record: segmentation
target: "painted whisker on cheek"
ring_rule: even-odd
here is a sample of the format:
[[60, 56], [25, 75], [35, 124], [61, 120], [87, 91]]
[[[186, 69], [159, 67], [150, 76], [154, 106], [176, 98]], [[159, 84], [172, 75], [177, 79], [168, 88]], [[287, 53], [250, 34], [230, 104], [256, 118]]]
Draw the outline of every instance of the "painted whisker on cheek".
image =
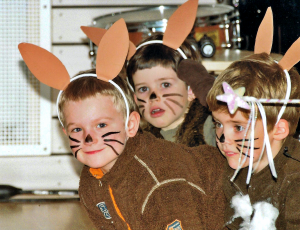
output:
[[[143, 105], [139, 105], [138, 108], [140, 109], [146, 107]], [[145, 109], [142, 109], [141, 113], [142, 115], [143, 117], [144, 115]]]
[[115, 149], [113, 148], [114, 147], [106, 143], [103, 143], [106, 145], [110, 147], [118, 157], [119, 155]]
[[[242, 142], [243, 140], [243, 139], [239, 139], [235, 140], [235, 142]], [[250, 139], [244, 139], [244, 142], [245, 141], [250, 141]], [[254, 140], [257, 140], [259, 138], [254, 138]]]
[[[258, 147], [254, 147], [254, 150], [261, 149]], [[237, 146], [242, 147], [242, 145], [238, 144], [237, 145]], [[248, 148], [248, 146], [243, 146], [243, 148]]]
[[75, 151], [74, 155], [77, 160], [77, 154], [79, 150], [81, 150], [81, 148]]
[[117, 134], [121, 132], [120, 131], [118, 132], [109, 132], [103, 135], [102, 134], [102, 138], [106, 137], [113, 134]]
[[147, 102], [141, 99], [137, 98], [137, 100], [141, 102], [145, 103]]
[[122, 145], [123, 145], [125, 144], [117, 140], [113, 139], [104, 139], [105, 142], [116, 142]]
[[[125, 144], [117, 140], [113, 139], [104, 139], [103, 138], [104, 142], [116, 142], [122, 145], [123, 145]], [[118, 132], [109, 132], [103, 135], [102, 134], [102, 138], [106, 137], [113, 134], [119, 134], [120, 132], [120, 131]], [[119, 154], [114, 148], [112, 145], [105, 143], [104, 144], [110, 147], [117, 156], [119, 156]]]
[[183, 95], [175, 93], [172, 93], [168, 94], [163, 94], [162, 97], [174, 96], [178, 96], [183, 97]]
[[170, 101], [182, 108], [184, 107], [178, 102], [172, 99], [168, 98], [166, 100]]
[[245, 152], [241, 152], [241, 150], [237, 147], [236, 147], [239, 152], [240, 152], [247, 157], [250, 158], [250, 156], [249, 155], [244, 153]]
[[[73, 141], [77, 143], [82, 143], [80, 141], [69, 136], [69, 138], [72, 142]], [[77, 160], [77, 154], [80, 149], [81, 151], [81, 148], [79, 148], [79, 149], [75, 151], [74, 156]], [[71, 148], [71, 149], [80, 147], [80, 145], [74, 145], [69, 147]]]
[[166, 101], [164, 101], [164, 105], [165, 103], [173, 113], [175, 115], [176, 115], [174, 110], [173, 109]]
[[69, 139], [75, 142], [80, 143], [80, 141], [69, 136]]

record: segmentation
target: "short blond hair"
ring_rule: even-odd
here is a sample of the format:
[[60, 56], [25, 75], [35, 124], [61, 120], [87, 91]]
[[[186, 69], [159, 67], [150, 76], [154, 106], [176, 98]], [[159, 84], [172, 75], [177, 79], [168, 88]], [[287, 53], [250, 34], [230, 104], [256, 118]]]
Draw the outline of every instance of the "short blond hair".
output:
[[[219, 110], [224, 111], [228, 111], [227, 104], [216, 99], [216, 95], [224, 94], [222, 83], [226, 82], [234, 89], [241, 87], [245, 87], [245, 96], [251, 96], [256, 98], [277, 99], [284, 99], [286, 94], [287, 82], [285, 74], [281, 67], [266, 53], [259, 54], [255, 54], [238, 61], [233, 62], [231, 65], [218, 76], [207, 96], [207, 102], [210, 110], [215, 111]], [[299, 111], [299, 105], [293, 104], [288, 104], [282, 117], [282, 119], [288, 120], [290, 132], [289, 135], [293, 135], [295, 133], [300, 116]], [[269, 131], [273, 129], [276, 123], [279, 112], [283, 104], [263, 104], [266, 114], [268, 130]], [[296, 69], [292, 68], [289, 72], [291, 80], [291, 90], [290, 99], [300, 99], [300, 77]], [[249, 118], [249, 110], [239, 109], [245, 117]]]
[[[126, 120], [126, 105], [123, 97], [119, 90], [115, 86], [108, 82], [103, 81], [96, 78], [91, 75], [91, 77], [88, 76], [77, 79], [71, 82], [63, 92], [60, 98], [59, 105], [59, 111], [60, 119], [65, 127], [64, 107], [67, 102], [72, 101], [77, 101], [86, 99], [92, 97], [96, 96], [98, 94], [106, 96], [110, 96], [115, 107], [119, 111], [123, 113], [124, 120]], [[123, 91], [128, 102], [130, 113], [134, 111], [138, 111], [137, 107], [133, 98], [133, 94], [129, 89], [126, 82], [119, 76], [113, 79], [113, 80]], [[77, 75], [89, 73], [94, 74], [96, 73], [94, 69], [82, 72]]]

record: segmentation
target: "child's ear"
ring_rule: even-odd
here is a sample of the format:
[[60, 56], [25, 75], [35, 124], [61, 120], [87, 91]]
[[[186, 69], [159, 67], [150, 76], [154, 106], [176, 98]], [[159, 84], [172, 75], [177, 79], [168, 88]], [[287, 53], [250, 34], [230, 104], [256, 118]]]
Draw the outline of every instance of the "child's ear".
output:
[[135, 94], [134, 95], [134, 100], [137, 105], [138, 103], [137, 102], [137, 98]]
[[191, 88], [192, 87], [188, 87], [188, 101], [190, 101], [190, 102], [194, 100], [196, 98]]
[[276, 125], [274, 129], [274, 133], [273, 136], [275, 140], [282, 140], [286, 138], [289, 134], [289, 125], [287, 121], [288, 120], [282, 119], [280, 119]]
[[129, 117], [127, 130], [126, 131], [127, 136], [130, 137], [134, 137], [136, 134], [139, 128], [140, 116], [138, 112], [134, 111], [130, 114], [130, 116]]
[[66, 128], [62, 128], [63, 131], [66, 136], [67, 134], [67, 133], [65, 129]]

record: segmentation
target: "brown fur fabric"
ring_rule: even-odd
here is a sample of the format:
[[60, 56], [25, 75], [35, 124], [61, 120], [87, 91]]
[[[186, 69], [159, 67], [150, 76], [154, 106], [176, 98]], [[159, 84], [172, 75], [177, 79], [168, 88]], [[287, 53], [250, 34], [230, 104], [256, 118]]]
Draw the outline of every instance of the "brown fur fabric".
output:
[[[163, 230], [175, 220], [181, 221], [182, 229], [189, 230], [217, 230], [222, 228], [224, 221], [225, 198], [222, 189], [223, 167], [221, 167], [225, 162], [224, 158], [215, 147], [204, 145], [193, 148], [159, 139], [149, 133], [145, 132], [129, 139], [124, 150], [110, 171], [103, 175], [101, 179], [96, 179], [91, 173], [88, 166], [84, 166], [80, 178], [79, 196], [81, 201], [97, 229], [114, 230], [120, 230], [129, 229], [127, 223], [132, 230], [151, 229], [149, 230]], [[102, 204], [99, 209], [96, 204]]]
[[[300, 145], [299, 141], [292, 138], [293, 137], [288, 137], [277, 155], [274, 159], [275, 168], [277, 172], [278, 178], [274, 179], [271, 174], [269, 166], [267, 166], [259, 172], [252, 175], [251, 180], [249, 185], [246, 184], [246, 180], [248, 171], [248, 167], [241, 169], [241, 170], [233, 183], [229, 181], [235, 171], [227, 165], [223, 181], [223, 187], [227, 201], [227, 205], [225, 213], [226, 223], [226, 227], [231, 230], [235, 230], [240, 229], [240, 224], [243, 220], [239, 217], [231, 221], [232, 216], [234, 215], [234, 211], [230, 206], [230, 202], [233, 196], [240, 192], [244, 195], [248, 194], [252, 205], [258, 202], [266, 201], [270, 203], [279, 210], [279, 215], [276, 220], [276, 229], [281, 230], [300, 230], [300, 205], [299, 207], [300, 199], [300, 162], [298, 161], [300, 158]], [[291, 158], [284, 155], [285, 150], [293, 158]]]
[[[183, 122], [177, 131], [175, 140], [176, 139], [175, 143], [180, 143], [190, 147], [193, 147], [205, 144], [204, 134], [203, 127], [206, 120], [209, 114], [210, 114], [207, 108], [203, 106], [199, 103], [198, 99], [195, 99], [192, 103], [190, 107], [189, 112], [187, 113]], [[155, 137], [163, 139], [163, 137], [160, 133], [160, 128], [155, 127], [148, 123], [148, 127], [144, 130], [151, 132]]]

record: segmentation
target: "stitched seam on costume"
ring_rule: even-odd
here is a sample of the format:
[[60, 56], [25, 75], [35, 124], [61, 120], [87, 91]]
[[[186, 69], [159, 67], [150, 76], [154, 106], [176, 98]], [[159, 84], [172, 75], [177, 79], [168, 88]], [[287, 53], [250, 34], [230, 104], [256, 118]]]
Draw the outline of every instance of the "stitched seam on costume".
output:
[[187, 181], [186, 179], [182, 178], [168, 179], [161, 182], [159, 182], [157, 178], [155, 176], [152, 170], [148, 167], [146, 163], [144, 162], [139, 158], [135, 155], [134, 158], [143, 166], [144, 166], [155, 181], [156, 183], [156, 185], [154, 185], [148, 194], [144, 202], [143, 201], [142, 210], [142, 215], [144, 211], [148, 201], [153, 192], [162, 185], [173, 182], [177, 182], [179, 181], [186, 182], [191, 186], [195, 188], [201, 192], [206, 195], [205, 191], [200, 187], [193, 183]]
[[159, 184], [159, 182], [157, 178], [155, 176], [151, 169], [147, 166], [145, 162], [144, 162], [139, 158], [135, 155], [136, 156], [134, 156], [136, 160], [140, 162], [147, 170], [150, 174], [157, 184]]
[[80, 199], [86, 208], [88, 208], [88, 207], [83, 197], [84, 196], [80, 196]]
[[132, 230], [131, 229], [129, 225], [126, 221], [122, 214], [121, 213], [121, 212], [117, 205], [113, 195], [111, 187], [109, 185], [109, 192], [114, 206], [117, 213], [122, 220], [127, 224], [128, 230]]
[[202, 192], [202, 193], [206, 195], [205, 191], [203, 189], [197, 185], [191, 182], [189, 182], [187, 181], [188, 184]]
[[152, 188], [148, 194], [142, 206], [142, 215], [144, 211], [148, 201], [150, 197], [155, 190], [161, 186], [166, 184], [168, 183], [177, 182], [179, 181], [186, 182], [193, 187], [197, 189], [201, 192], [206, 195], [203, 189], [202, 189], [198, 186], [190, 182], [186, 181], [186, 179], [182, 178], [177, 178], [175, 179], [171, 179], [165, 180], [152, 187]]

